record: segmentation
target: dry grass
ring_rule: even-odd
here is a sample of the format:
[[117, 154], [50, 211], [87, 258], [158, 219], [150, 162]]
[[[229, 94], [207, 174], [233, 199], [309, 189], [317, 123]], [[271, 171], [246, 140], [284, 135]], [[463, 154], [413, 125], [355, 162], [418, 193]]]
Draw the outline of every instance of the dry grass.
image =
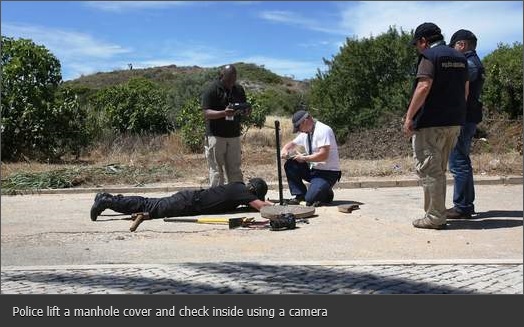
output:
[[[47, 164], [31, 162], [5, 163], [1, 165], [2, 179], [21, 172], [30, 173], [43, 173], [62, 169], [77, 171], [79, 175], [76, 179], [81, 187], [124, 184], [129, 185], [160, 183], [194, 184], [206, 186], [208, 176], [207, 164], [204, 153], [190, 153], [183, 144], [179, 135], [175, 133], [170, 135], [156, 136], [122, 136], [114, 138], [108, 138], [91, 149], [82, 157], [80, 163], [54, 164]], [[281, 127], [281, 145], [293, 139], [292, 126], [289, 118], [275, 117], [268, 117], [265, 125], [262, 129], [252, 128], [242, 137], [242, 168], [245, 178], [259, 176], [271, 183], [277, 182], [278, 178], [276, 160], [275, 136], [274, 121], [279, 119]], [[341, 167], [344, 180], [367, 178], [393, 177], [397, 178], [414, 177], [413, 162], [411, 156], [400, 156], [395, 158], [388, 158], [377, 160], [358, 160], [341, 158]], [[482, 153], [472, 155], [474, 173], [484, 175], [522, 175], [523, 160], [521, 154], [515, 151], [504, 153]]]

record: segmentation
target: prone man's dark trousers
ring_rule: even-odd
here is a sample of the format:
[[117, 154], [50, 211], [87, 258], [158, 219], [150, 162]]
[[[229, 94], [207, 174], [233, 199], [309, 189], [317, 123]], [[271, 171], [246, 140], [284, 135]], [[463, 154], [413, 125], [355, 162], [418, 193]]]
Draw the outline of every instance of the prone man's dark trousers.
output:
[[125, 214], [131, 214], [141, 212], [148, 212], [151, 219], [159, 218], [194, 215], [198, 215], [199, 211], [194, 202], [195, 191], [181, 191], [167, 197], [157, 198], [150, 198], [139, 196], [125, 196], [121, 195], [113, 196], [109, 204], [108, 209]]

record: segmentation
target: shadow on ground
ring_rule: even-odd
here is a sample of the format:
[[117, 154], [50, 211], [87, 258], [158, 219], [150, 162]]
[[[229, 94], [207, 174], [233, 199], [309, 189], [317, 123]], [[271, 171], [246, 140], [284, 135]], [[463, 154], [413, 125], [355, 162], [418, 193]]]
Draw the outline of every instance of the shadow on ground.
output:
[[[523, 227], [523, 211], [509, 211], [497, 210], [495, 211], [491, 211], [481, 212], [469, 219], [448, 219], [446, 229], [450, 229], [454, 230], [461, 229], [470, 229], [475, 230], [519, 227]], [[496, 219], [498, 218], [507, 218], [505, 219]], [[519, 219], [512, 219], [514, 218], [521, 218]]]
[[[35, 289], [42, 293], [49, 294], [56, 293], [59, 288], [63, 294], [111, 293], [170, 294], [459, 294], [474, 293], [475, 289], [456, 288], [434, 282], [426, 282], [415, 275], [400, 278], [397, 269], [406, 269], [392, 266], [381, 275], [368, 272], [348, 271], [333, 267], [276, 265], [268, 265], [253, 263], [191, 263], [178, 265], [178, 269], [173, 278], [159, 277], [146, 277], [137, 269], [115, 271], [110, 269], [104, 273], [103, 268], [90, 270], [72, 269], [65, 271], [56, 270], [40, 271], [17, 271], [6, 273], [2, 272], [2, 283], [41, 283]], [[434, 270], [435, 268], [429, 265], [420, 269]], [[162, 275], [171, 275], [169, 269]], [[185, 270], [180, 274], [178, 270]]]

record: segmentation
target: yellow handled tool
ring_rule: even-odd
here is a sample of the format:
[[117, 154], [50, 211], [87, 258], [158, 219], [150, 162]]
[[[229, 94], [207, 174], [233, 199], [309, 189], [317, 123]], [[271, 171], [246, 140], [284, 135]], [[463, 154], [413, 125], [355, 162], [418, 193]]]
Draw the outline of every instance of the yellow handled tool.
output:
[[176, 217], [174, 218], [164, 218], [164, 221], [169, 222], [190, 222], [204, 224], [221, 224], [228, 225], [230, 229], [241, 227], [246, 227], [255, 223], [254, 218], [240, 217], [231, 218], [225, 217], [212, 217], [190, 218], [184, 218]]

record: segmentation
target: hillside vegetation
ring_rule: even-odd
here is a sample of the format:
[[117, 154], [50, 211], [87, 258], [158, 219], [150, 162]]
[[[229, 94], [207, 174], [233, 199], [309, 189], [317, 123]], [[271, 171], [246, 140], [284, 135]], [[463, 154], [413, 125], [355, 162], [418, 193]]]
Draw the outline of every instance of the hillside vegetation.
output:
[[[205, 85], [218, 77], [219, 67], [207, 68], [195, 66], [181, 66], [171, 65], [159, 67], [136, 69], [120, 70], [109, 72], [101, 72], [81, 77], [64, 83], [64, 87], [70, 87], [79, 91], [85, 95], [90, 95], [100, 90], [110, 87], [127, 83], [133, 79], [141, 78], [146, 79], [164, 88], [170, 96], [170, 99], [175, 101], [174, 106], [181, 106], [188, 100], [195, 97], [199, 97]], [[310, 84], [306, 81], [299, 81], [278, 75], [263, 67], [252, 63], [234, 63], [238, 73], [238, 81], [249, 93], [262, 93], [265, 97], [274, 99], [275, 103], [268, 103], [273, 106], [275, 111], [291, 113], [296, 102], [303, 99], [308, 91]]]
[[[71, 81], [61, 82], [60, 62], [50, 51], [28, 40], [2, 37], [2, 191], [51, 187], [101, 186], [111, 184], [141, 185], [161, 182], [206, 184], [207, 170], [202, 144], [204, 124], [199, 99], [205, 85], [216, 79], [220, 68], [166, 66], [143, 69], [129, 69], [83, 76]], [[350, 38], [331, 59], [323, 59], [328, 69], [320, 72], [312, 80], [298, 81], [274, 73], [262, 66], [251, 63], [236, 63], [239, 81], [246, 89], [248, 100], [256, 110], [242, 123], [242, 168], [246, 177], [260, 176], [274, 182], [276, 176], [273, 120], [282, 121], [282, 143], [291, 139], [290, 118], [298, 104], [306, 103], [315, 118], [331, 126], [337, 134], [342, 162], [343, 178], [355, 178], [367, 176], [413, 175], [410, 143], [401, 133], [402, 118], [410, 98], [416, 54], [414, 49], [404, 46], [413, 35], [390, 27], [387, 33], [369, 38]], [[484, 96], [485, 120], [481, 123], [472, 145], [475, 174], [522, 174], [522, 44], [516, 43], [512, 46], [502, 44], [483, 60], [487, 74]]]

